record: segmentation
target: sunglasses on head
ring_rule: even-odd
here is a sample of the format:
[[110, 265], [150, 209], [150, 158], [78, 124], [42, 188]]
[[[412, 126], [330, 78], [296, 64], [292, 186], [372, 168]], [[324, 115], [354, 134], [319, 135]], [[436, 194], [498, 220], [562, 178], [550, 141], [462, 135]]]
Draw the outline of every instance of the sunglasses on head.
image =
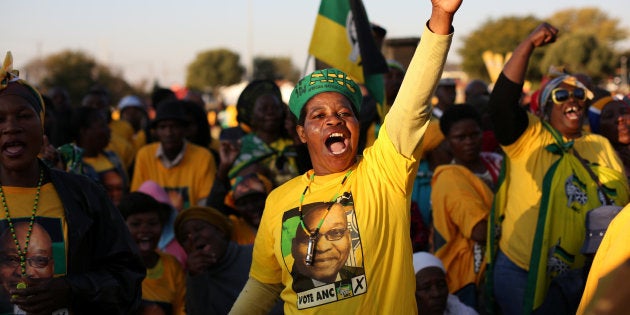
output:
[[569, 100], [570, 96], [580, 101], [586, 101], [586, 91], [582, 88], [576, 87], [573, 91], [563, 88], [557, 88], [551, 91], [551, 98], [554, 103], [559, 105]]

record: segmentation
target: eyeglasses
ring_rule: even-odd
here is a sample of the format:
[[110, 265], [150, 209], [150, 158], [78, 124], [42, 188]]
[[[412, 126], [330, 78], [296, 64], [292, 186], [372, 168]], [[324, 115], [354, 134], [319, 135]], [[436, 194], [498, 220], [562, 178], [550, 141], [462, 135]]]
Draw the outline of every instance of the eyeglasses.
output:
[[567, 101], [571, 96], [577, 100], [582, 101], [586, 101], [586, 91], [582, 88], [577, 87], [571, 91], [564, 88], [557, 88], [551, 91], [551, 96], [552, 100], [554, 103], [559, 105]]
[[[330, 230], [325, 233], [321, 233], [317, 236], [324, 236], [325, 239], [329, 241], [335, 241], [339, 240], [345, 235], [348, 230], [347, 228], [337, 228], [339, 229], [334, 229]], [[309, 239], [310, 238], [306, 237], [300, 241], [303, 243], [308, 243]]]
[[[39, 256], [34, 256], [25, 259], [30, 267], [39, 268], [43, 268], [47, 267], [52, 259], [51, 257]], [[0, 258], [0, 265], [14, 267], [12, 268], [17, 268], [20, 264], [20, 257], [13, 255], [6, 255], [1, 257]]]

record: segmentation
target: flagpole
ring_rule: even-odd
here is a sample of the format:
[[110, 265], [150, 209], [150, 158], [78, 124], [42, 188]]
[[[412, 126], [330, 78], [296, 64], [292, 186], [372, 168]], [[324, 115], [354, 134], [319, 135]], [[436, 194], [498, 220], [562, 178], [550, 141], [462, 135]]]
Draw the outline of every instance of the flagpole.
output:
[[308, 69], [309, 61], [314, 57], [310, 54], [308, 55], [307, 56], [306, 61], [304, 66], [303, 71], [300, 76], [300, 77], [304, 77], [308, 72], [307, 67]]

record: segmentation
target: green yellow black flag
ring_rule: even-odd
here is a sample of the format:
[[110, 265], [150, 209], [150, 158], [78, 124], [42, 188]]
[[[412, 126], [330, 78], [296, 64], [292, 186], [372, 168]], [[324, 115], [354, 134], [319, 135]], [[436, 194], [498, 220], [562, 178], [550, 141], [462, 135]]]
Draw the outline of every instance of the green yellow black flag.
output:
[[320, 6], [309, 48], [309, 54], [326, 63], [347, 73], [359, 84], [364, 84], [372, 96], [379, 105], [383, 105], [385, 101], [383, 74], [389, 70], [384, 57], [377, 46], [372, 33], [372, 28], [361, 0], [322, 0]]

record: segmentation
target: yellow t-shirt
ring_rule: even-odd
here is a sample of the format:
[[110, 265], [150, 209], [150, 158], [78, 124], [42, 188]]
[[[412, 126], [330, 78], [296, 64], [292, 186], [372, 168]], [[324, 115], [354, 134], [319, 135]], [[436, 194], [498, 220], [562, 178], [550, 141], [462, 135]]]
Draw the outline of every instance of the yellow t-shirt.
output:
[[160, 144], [161, 143], [157, 142], [146, 145], [138, 152], [134, 168], [133, 177], [131, 185], [131, 191], [135, 191], [147, 180], [152, 180], [165, 189], [169, 196], [174, 207], [179, 211], [197, 204], [208, 196], [213, 185], [216, 172], [216, 164], [211, 153], [206, 149], [191, 143], [187, 143], [183, 158], [177, 165], [171, 168], [166, 168], [155, 155]]
[[145, 130], [139, 130], [138, 132], [133, 135], [132, 143], [133, 145], [134, 153], [134, 157], [138, 150], [143, 146], [147, 144], [147, 136], [145, 132]]
[[132, 143], [134, 132], [133, 128], [129, 122], [125, 120], [117, 119], [119, 120], [112, 120], [109, 124], [110, 129], [112, 134], [115, 134]]
[[[408, 223], [410, 219], [408, 209], [406, 186], [416, 162], [399, 155], [393, 148], [386, 132], [382, 131], [373, 146], [365, 150], [365, 157], [354, 167], [345, 184], [340, 186], [346, 172], [315, 177], [305, 198], [303, 208], [308, 208], [313, 202], [329, 202], [335, 195], [347, 192], [339, 201], [345, 204], [345, 212], [352, 245], [343, 268], [349, 276], [341, 276], [334, 282], [317, 286], [314, 278], [310, 285], [299, 284], [294, 289], [294, 280], [298, 279], [294, 269], [294, 238], [300, 225], [298, 208], [300, 197], [311, 177], [305, 174], [290, 181], [273, 191], [268, 198], [254, 246], [253, 261], [250, 276], [264, 283], [283, 283], [285, 287], [281, 295], [287, 314], [302, 313], [310, 314], [315, 312], [349, 314], [359, 309], [366, 313], [377, 313], [387, 310], [392, 314], [407, 314], [415, 305], [413, 268], [411, 258], [411, 246]], [[370, 181], [369, 178], [379, 178], [380, 181]], [[389, 171], [382, 173], [381, 167]]]
[[[41, 187], [40, 196], [26, 257], [28, 261], [26, 270], [27, 276], [35, 278], [47, 278], [66, 275], [67, 271], [67, 223], [61, 201], [52, 183], [47, 183]], [[6, 200], [7, 207], [21, 247], [24, 243], [30, 221], [36, 193], [36, 188], [11, 187], [5, 186], [2, 187]], [[8, 223], [3, 214], [0, 221], [0, 250], [5, 255], [17, 257], [17, 248], [13, 240], [12, 234], [8, 228]], [[0, 272], [3, 282], [18, 282], [20, 275], [20, 266], [13, 268], [6, 266], [0, 266]], [[49, 259], [44, 267], [36, 268], [31, 265], [36, 257], [40, 259]], [[0, 289], [0, 294], [7, 294], [5, 290]]]
[[442, 261], [446, 269], [446, 276], [449, 290], [452, 294], [472, 283], [478, 285], [483, 275], [485, 264], [480, 246], [475, 258], [475, 241], [471, 240], [471, 234], [474, 226], [488, 217], [494, 195], [487, 185], [464, 166], [450, 164], [437, 167], [432, 180], [431, 200], [433, 208], [434, 255]]
[[101, 173], [108, 170], [114, 169], [114, 164], [104, 155], [100, 153], [95, 157], [83, 157], [83, 162], [91, 166], [92, 166], [97, 173]]
[[630, 244], [628, 241], [628, 231], [630, 231], [630, 205], [627, 205], [612, 221], [608, 227], [596, 254], [590, 270], [582, 298], [578, 309], [577, 314], [583, 314], [592, 299], [597, 288], [600, 280], [630, 258]]
[[185, 309], [185, 301], [186, 291], [185, 274], [180, 264], [175, 257], [165, 253], [157, 252], [160, 256], [157, 265], [153, 268], [147, 270], [147, 275], [142, 284], [142, 299], [145, 301], [155, 302], [164, 306], [168, 305], [172, 307], [172, 314], [179, 315], [186, 314]]
[[130, 167], [133, 162], [134, 158], [134, 151], [132, 143], [128, 140], [116, 134], [112, 133], [111, 138], [106, 150], [110, 150], [114, 152], [119, 156], [121, 161], [126, 169]]

